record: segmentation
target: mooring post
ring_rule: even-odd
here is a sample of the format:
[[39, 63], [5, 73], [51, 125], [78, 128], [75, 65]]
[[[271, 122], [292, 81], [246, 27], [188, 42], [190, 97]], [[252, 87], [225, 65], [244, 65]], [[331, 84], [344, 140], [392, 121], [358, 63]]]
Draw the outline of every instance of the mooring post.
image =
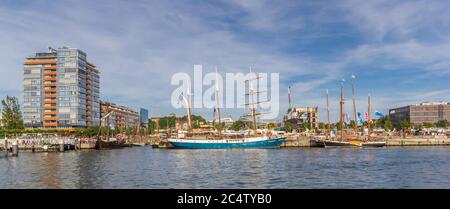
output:
[[80, 140], [77, 138], [75, 138], [75, 149], [78, 150], [80, 149]]
[[64, 143], [62, 138], [59, 142], [59, 150], [60, 152], [64, 152]]
[[16, 140], [12, 142], [12, 156], [18, 156], [19, 151], [18, 146], [18, 141], [16, 138]]
[[7, 158], [9, 156], [8, 151], [9, 153], [8, 145], [8, 141], [5, 135], [5, 145], [4, 143], [5, 150], [6, 152], [5, 153]]

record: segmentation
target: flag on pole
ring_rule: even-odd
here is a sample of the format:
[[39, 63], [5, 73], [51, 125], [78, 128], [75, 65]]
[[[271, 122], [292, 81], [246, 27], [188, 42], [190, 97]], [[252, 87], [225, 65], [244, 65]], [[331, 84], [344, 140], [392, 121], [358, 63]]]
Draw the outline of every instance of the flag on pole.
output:
[[363, 125], [362, 113], [360, 112], [356, 113], [358, 114], [358, 126]]
[[383, 114], [379, 111], [375, 111], [374, 115], [378, 117], [383, 117]]
[[369, 120], [369, 116], [367, 112], [365, 112], [364, 114], [364, 118], [367, 122]]
[[350, 124], [350, 119], [348, 113], [345, 113], [345, 124], [348, 124], [346, 125]]
[[292, 109], [291, 98], [291, 86], [289, 86], [288, 89], [288, 95], [289, 109]]

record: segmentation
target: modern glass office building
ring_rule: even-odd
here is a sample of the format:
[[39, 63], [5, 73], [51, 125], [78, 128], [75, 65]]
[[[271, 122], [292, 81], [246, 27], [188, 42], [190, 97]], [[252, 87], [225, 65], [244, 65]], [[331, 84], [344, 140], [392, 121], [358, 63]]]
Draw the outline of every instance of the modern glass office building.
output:
[[99, 73], [95, 66], [87, 61], [86, 53], [76, 48], [61, 47], [55, 50], [49, 47], [49, 52], [37, 53], [32, 56], [27, 58], [24, 64], [24, 123], [26, 127], [61, 128], [86, 127], [99, 125], [100, 117], [99, 90]]

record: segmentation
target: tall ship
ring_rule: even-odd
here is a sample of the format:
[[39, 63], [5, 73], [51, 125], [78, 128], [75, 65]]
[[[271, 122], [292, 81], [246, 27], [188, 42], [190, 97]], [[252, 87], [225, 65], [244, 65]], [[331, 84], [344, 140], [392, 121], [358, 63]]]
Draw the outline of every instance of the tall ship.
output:
[[216, 107], [217, 113], [215, 116], [218, 122], [217, 132], [212, 135], [200, 136], [196, 136], [191, 132], [192, 128], [190, 98], [189, 90], [187, 96], [182, 95], [184, 101], [186, 106], [188, 118], [188, 133], [179, 134], [175, 137], [169, 138], [168, 141], [174, 148], [195, 149], [243, 149], [266, 148], [279, 148], [282, 143], [286, 140], [286, 137], [279, 137], [268, 135], [257, 135], [257, 116], [261, 114], [256, 112], [256, 107], [260, 102], [255, 100], [255, 97], [259, 92], [254, 89], [252, 82], [261, 78], [257, 76], [254, 78], [244, 81], [249, 84], [249, 89], [246, 95], [249, 96], [249, 103], [245, 105], [251, 108], [253, 132], [247, 136], [239, 134], [232, 135], [222, 134], [222, 127], [219, 100], [219, 88], [217, 76], [217, 68], [216, 71], [216, 101], [217, 105]]
[[313, 143], [324, 147], [345, 147], [349, 146], [366, 147], [381, 147], [386, 146], [386, 139], [382, 138], [371, 137], [371, 121], [370, 117], [371, 109], [370, 98], [370, 94], [368, 97], [367, 123], [368, 134], [366, 138], [357, 135], [358, 131], [358, 127], [356, 107], [354, 81], [355, 77], [356, 76], [352, 75], [352, 92], [353, 100], [354, 122], [354, 131], [353, 135], [349, 135], [345, 133], [344, 126], [344, 110], [343, 112], [344, 104], [344, 89], [343, 85], [344, 79], [341, 83], [340, 90], [340, 99], [339, 103], [340, 107], [340, 122], [339, 120], [340, 127], [339, 136], [335, 138], [332, 138], [330, 133], [331, 129], [328, 93], [328, 89], [326, 94], [327, 98], [327, 103], [328, 127], [326, 138], [325, 140], [319, 139], [312, 140]]

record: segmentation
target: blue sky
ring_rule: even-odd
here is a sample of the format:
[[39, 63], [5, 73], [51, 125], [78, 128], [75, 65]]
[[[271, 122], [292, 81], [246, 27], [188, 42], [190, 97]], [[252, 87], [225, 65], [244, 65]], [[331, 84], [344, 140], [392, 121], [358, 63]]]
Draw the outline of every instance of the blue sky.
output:
[[[92, 1], [2, 0], [0, 6], [0, 97], [15, 95], [22, 99], [22, 63], [26, 57], [37, 51], [46, 51], [47, 46], [69, 46], [79, 48], [88, 53], [88, 59], [97, 65], [101, 72], [101, 89], [102, 99], [134, 107], [147, 107], [151, 115], [172, 113], [183, 114], [184, 110], [170, 108], [170, 94], [175, 87], [170, 85], [170, 77], [177, 72], [193, 72], [193, 64], [203, 64], [206, 71], [212, 71], [216, 64], [222, 72], [246, 71], [251, 64], [257, 72], [280, 72], [280, 84], [281, 116], [287, 109], [287, 86], [292, 85], [293, 100], [294, 106], [320, 106], [320, 119], [325, 119], [325, 90], [330, 89], [332, 118], [337, 119], [339, 82], [343, 77], [348, 81], [353, 73], [357, 76], [357, 104], [360, 111], [366, 110], [367, 94], [372, 94], [372, 108], [386, 113], [388, 108], [426, 101], [450, 101], [450, 19], [448, 14], [450, 3], [443, 1], [358, 1], [346, 0], [333, 2], [327, 1], [197, 1]], [[224, 110], [223, 115], [233, 115], [236, 119], [244, 110]], [[193, 112], [211, 118], [213, 110], [199, 109]], [[350, 84], [346, 83], [346, 97], [350, 98]], [[349, 100], [345, 109], [351, 110]]]

